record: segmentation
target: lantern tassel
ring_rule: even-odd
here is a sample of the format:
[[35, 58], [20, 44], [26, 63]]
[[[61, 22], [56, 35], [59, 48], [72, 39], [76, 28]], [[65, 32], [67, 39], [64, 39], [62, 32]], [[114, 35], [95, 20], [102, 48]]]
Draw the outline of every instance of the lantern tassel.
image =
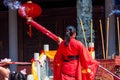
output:
[[29, 36], [31, 39], [32, 35], [32, 27], [33, 26], [29, 25]]

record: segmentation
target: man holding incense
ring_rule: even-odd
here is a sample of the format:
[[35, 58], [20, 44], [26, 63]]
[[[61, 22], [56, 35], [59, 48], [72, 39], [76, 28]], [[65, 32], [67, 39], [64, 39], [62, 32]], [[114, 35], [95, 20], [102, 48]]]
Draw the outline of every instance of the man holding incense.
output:
[[97, 61], [93, 60], [93, 59], [88, 50], [81, 42], [75, 39], [76, 35], [76, 30], [74, 26], [67, 26], [66, 31], [65, 40], [63, 40], [59, 46], [59, 47], [54, 58], [54, 71], [53, 69], [54, 75], [54, 80], [94, 80], [96, 72], [97, 67], [98, 65]]

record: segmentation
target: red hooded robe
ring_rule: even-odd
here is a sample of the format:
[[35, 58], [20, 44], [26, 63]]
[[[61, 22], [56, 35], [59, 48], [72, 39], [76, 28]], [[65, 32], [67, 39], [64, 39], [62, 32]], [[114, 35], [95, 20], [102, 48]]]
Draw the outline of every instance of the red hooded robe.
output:
[[[86, 47], [79, 41], [74, 38], [71, 38], [69, 44], [69, 46], [66, 46], [64, 45], [65, 41], [62, 41], [61, 44], [60, 44], [58, 49], [54, 58], [54, 71], [53, 69], [54, 76], [54, 80], [94, 80], [96, 71], [97, 69], [98, 64], [97, 61], [93, 60], [92, 57], [89, 52], [87, 48], [86, 50]], [[78, 59], [72, 60], [68, 62], [66, 62], [65, 63], [64, 58], [67, 58], [69, 56], [75, 56], [77, 55], [79, 56]]]

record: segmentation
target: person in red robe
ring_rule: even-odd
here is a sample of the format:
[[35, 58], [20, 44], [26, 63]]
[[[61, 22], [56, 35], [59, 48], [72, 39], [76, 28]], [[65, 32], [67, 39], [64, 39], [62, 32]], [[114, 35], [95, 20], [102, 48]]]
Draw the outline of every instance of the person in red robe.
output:
[[67, 26], [66, 29], [65, 41], [64, 39], [59, 46], [55, 56], [54, 59], [54, 67], [53, 72], [54, 80], [94, 80], [96, 71], [97, 69], [98, 64], [97, 61], [94, 60], [90, 54], [87, 48], [79, 41], [75, 39], [76, 35], [76, 30], [74, 26]]

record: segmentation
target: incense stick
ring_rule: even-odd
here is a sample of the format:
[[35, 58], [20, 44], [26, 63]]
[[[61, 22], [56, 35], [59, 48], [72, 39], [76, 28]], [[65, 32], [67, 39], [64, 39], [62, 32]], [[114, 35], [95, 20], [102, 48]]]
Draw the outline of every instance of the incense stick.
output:
[[81, 25], [84, 38], [86, 47], [88, 48], [86, 38], [84, 30], [84, 28], [82, 20], [80, 18], [80, 21]]
[[102, 21], [100, 20], [99, 19], [100, 25], [101, 36], [102, 42], [102, 47], [103, 57], [105, 60], [105, 55], [104, 42], [103, 34], [102, 25]]
[[0, 62], [0, 64], [6, 64], [4, 65], [14, 64], [27, 65], [32, 63], [28, 62]]
[[109, 32], [109, 18], [107, 18], [107, 25], [106, 38], [106, 59], [108, 59], [108, 44]]
[[119, 57], [120, 55], [120, 38], [119, 33], [120, 35], [119, 29], [120, 25], [119, 27], [119, 18], [117, 16], [117, 27], [118, 39], [118, 47]]
[[91, 44], [92, 42], [92, 32], [93, 24], [93, 20], [91, 18], [91, 24], [90, 28], [91, 32]]

